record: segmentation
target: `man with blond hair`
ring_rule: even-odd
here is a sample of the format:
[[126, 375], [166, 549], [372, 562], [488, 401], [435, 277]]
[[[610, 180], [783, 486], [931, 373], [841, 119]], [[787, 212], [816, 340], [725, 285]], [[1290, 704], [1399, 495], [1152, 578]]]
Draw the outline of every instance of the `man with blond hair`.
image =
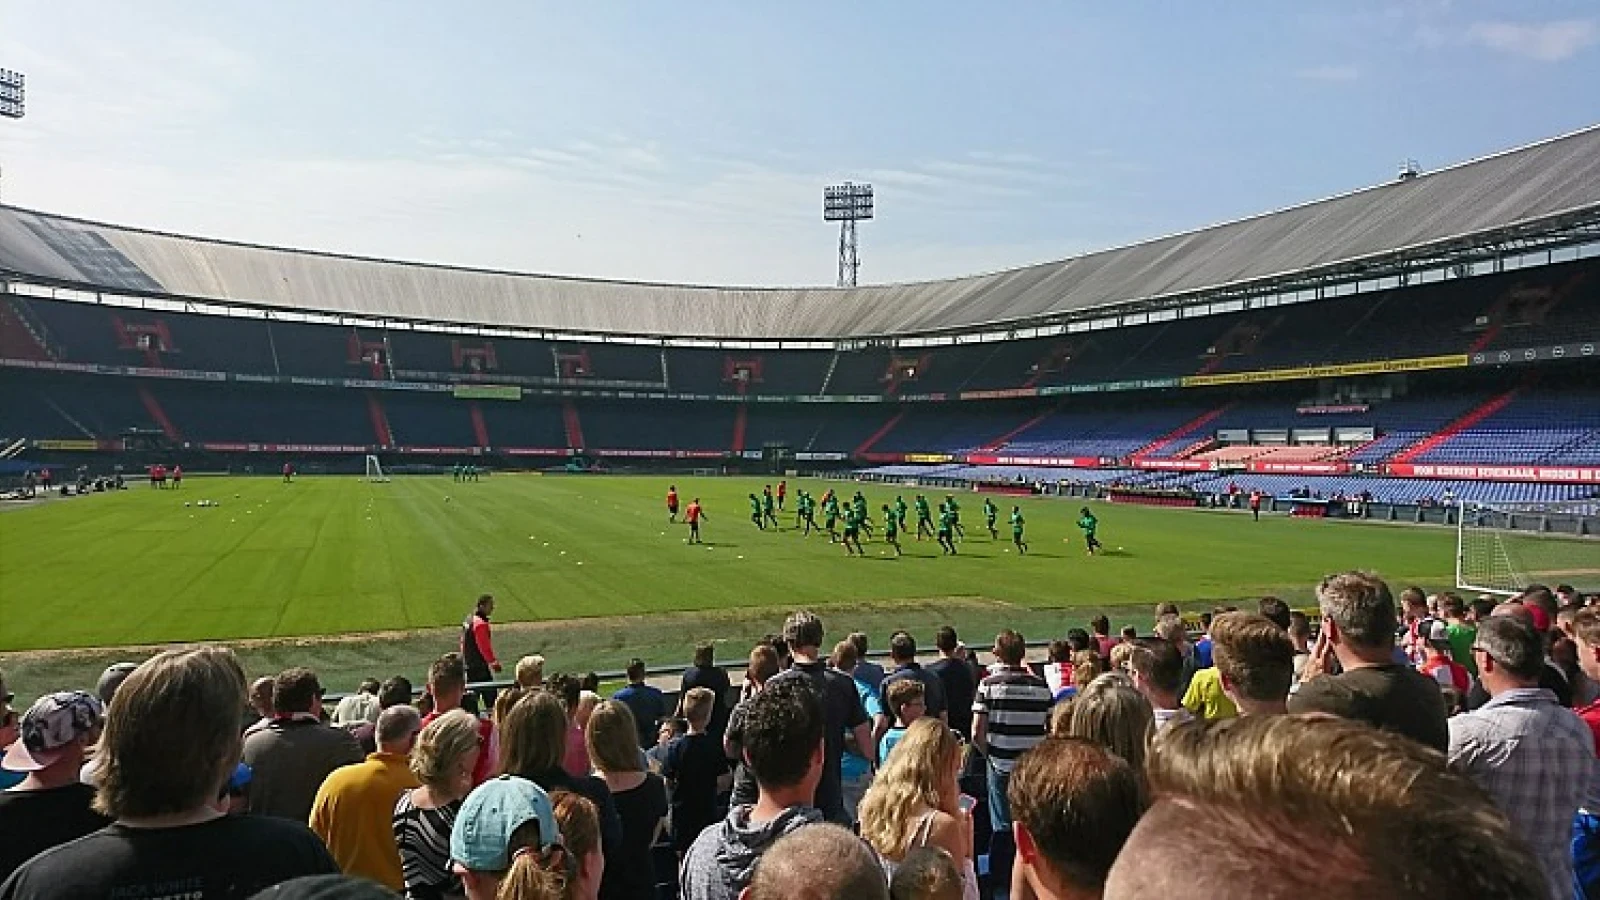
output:
[[514, 668], [514, 674], [516, 685], [524, 689], [533, 689], [543, 686], [546, 659], [541, 655], [533, 654], [522, 657], [518, 660]]
[[[1181, 897], [1187, 900], [1237, 900], [1241, 898], [1315, 897], [1319, 900], [1373, 900], [1404, 897], [1469, 897], [1475, 900], [1529, 900], [1552, 895], [1546, 874], [1518, 834], [1466, 777], [1445, 770], [1437, 752], [1364, 724], [1329, 716], [1245, 716], [1214, 723], [1194, 722], [1169, 728], [1153, 746], [1145, 768], [1153, 802], [1115, 858], [1105, 885], [1103, 900], [1148, 900], [1153, 897]], [[1174, 865], [1173, 847], [1204, 865]], [[1572, 898], [1571, 882], [1557, 886]]]
[[1293, 674], [1294, 647], [1285, 630], [1265, 616], [1235, 612], [1218, 616], [1212, 623], [1213, 659], [1222, 690], [1242, 715], [1284, 714]]
[[246, 897], [262, 889], [299, 876], [339, 872], [321, 841], [301, 822], [261, 816], [225, 816], [219, 800], [240, 759], [246, 680], [231, 650], [205, 647], [163, 652], [140, 665], [121, 686], [108, 709], [100, 744], [96, 809], [115, 820], [111, 826], [33, 857], [0, 885], [0, 899], [19, 900], [90, 897]]
[[403, 872], [391, 822], [397, 799], [405, 791], [420, 785], [409, 766], [409, 754], [422, 727], [420, 715], [413, 707], [401, 705], [382, 710], [376, 724], [377, 753], [370, 754], [364, 762], [337, 769], [323, 782], [316, 795], [309, 820], [310, 827], [324, 842], [345, 874], [364, 877], [397, 891], [404, 888]]
[[[1376, 728], [1397, 732], [1443, 753], [1448, 744], [1445, 705], [1437, 683], [1395, 659], [1395, 636], [1399, 628], [1394, 599], [1386, 582], [1370, 572], [1353, 571], [1326, 577], [1316, 589], [1323, 620], [1312, 655], [1306, 665], [1298, 691], [1291, 696], [1287, 709], [1293, 713], [1322, 712], [1367, 723]], [[1330, 674], [1336, 660], [1342, 670], [1339, 674]]]
[[671, 814], [674, 848], [680, 853], [687, 851], [702, 829], [716, 821], [716, 797], [730, 765], [719, 738], [707, 731], [715, 699], [710, 688], [696, 687], [689, 691], [682, 704], [688, 724], [688, 733], [678, 738], [667, 749], [661, 773], [671, 788]]

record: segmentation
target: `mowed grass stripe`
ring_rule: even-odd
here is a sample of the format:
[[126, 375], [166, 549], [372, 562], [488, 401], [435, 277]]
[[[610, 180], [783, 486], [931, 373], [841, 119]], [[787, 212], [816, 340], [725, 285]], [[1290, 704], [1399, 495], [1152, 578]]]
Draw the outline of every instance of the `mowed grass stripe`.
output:
[[[1322, 574], [1357, 567], [1376, 569], [1394, 582], [1443, 587], [1451, 578], [1454, 534], [1445, 529], [1265, 518], [1259, 523], [1237, 513], [1095, 505], [1111, 555], [1086, 559], [1074, 523], [1081, 500], [1023, 498], [1031, 555], [1018, 559], [1005, 520], [1014, 499], [1001, 497], [1000, 540], [987, 538], [978, 494], [959, 493], [968, 538], [957, 558], [941, 558], [936, 545], [902, 534], [906, 557], [894, 560], [879, 541], [867, 541], [868, 559], [851, 559], [821, 536], [803, 538], [789, 530], [793, 511], [779, 514], [785, 532], [760, 532], [749, 522], [747, 493], [760, 491], [763, 480], [497, 475], [475, 484], [455, 484], [447, 477], [400, 477], [388, 484], [370, 484], [354, 478], [191, 478], [181, 492], [143, 488], [0, 514], [0, 651], [191, 640], [336, 634], [455, 625], [479, 592], [495, 593], [500, 621], [553, 620], [622, 614], [848, 603], [890, 604], [911, 599], [973, 597], [1046, 609], [1240, 598], [1271, 592], [1304, 602]], [[674, 479], [685, 501], [700, 495], [707, 509], [706, 548], [685, 545], [686, 527], [667, 523], [661, 497]], [[911, 503], [915, 490], [862, 484], [875, 520], [898, 492]], [[829, 484], [848, 496], [857, 484], [790, 481], [820, 494]], [[183, 507], [202, 498], [221, 500], [220, 509]]]

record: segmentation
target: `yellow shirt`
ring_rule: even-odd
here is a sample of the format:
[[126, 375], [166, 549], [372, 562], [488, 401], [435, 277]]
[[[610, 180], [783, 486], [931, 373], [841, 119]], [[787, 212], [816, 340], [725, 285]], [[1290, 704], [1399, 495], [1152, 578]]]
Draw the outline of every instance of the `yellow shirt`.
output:
[[404, 888], [402, 866], [392, 827], [392, 815], [400, 794], [420, 785], [409, 769], [406, 755], [380, 752], [368, 755], [366, 761], [334, 770], [324, 781], [317, 792], [309, 819], [310, 828], [323, 840], [332, 856], [345, 874], [367, 878], [398, 891]]
[[1235, 717], [1239, 714], [1236, 705], [1224, 693], [1219, 672], [1214, 666], [1196, 671], [1182, 700], [1182, 705], [1195, 715], [1207, 720], [1212, 720]]

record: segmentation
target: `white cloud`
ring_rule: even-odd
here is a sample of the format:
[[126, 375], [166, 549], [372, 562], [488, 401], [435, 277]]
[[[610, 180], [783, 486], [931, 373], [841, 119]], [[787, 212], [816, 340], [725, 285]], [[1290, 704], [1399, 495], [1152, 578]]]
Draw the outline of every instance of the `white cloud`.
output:
[[1298, 79], [1327, 82], [1349, 82], [1358, 80], [1361, 76], [1361, 71], [1357, 66], [1349, 64], [1323, 65], [1300, 69], [1294, 73]]
[[1558, 62], [1571, 57], [1600, 41], [1600, 26], [1593, 20], [1576, 19], [1540, 24], [1528, 24], [1508, 22], [1480, 22], [1470, 25], [1465, 32], [1469, 42], [1497, 51], [1542, 62]]

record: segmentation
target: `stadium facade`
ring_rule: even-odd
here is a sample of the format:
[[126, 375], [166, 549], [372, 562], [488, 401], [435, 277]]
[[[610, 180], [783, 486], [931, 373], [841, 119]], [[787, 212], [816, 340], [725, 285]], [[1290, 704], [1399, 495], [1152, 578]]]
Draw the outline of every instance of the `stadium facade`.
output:
[[1433, 492], [1546, 499], [1593, 497], [1600, 477], [1600, 126], [1515, 150], [1313, 203], [1130, 246], [992, 274], [939, 281], [853, 288], [745, 288], [625, 283], [376, 260], [179, 236], [0, 206], [0, 450], [27, 459], [196, 458], [344, 457], [371, 452], [422, 459], [490, 459], [501, 465], [566, 459], [701, 460], [751, 467], [834, 464], [942, 466], [942, 476], [1109, 481], [1138, 488], [1211, 490], [1220, 479], [1278, 490], [1283, 478], [1419, 501]]

